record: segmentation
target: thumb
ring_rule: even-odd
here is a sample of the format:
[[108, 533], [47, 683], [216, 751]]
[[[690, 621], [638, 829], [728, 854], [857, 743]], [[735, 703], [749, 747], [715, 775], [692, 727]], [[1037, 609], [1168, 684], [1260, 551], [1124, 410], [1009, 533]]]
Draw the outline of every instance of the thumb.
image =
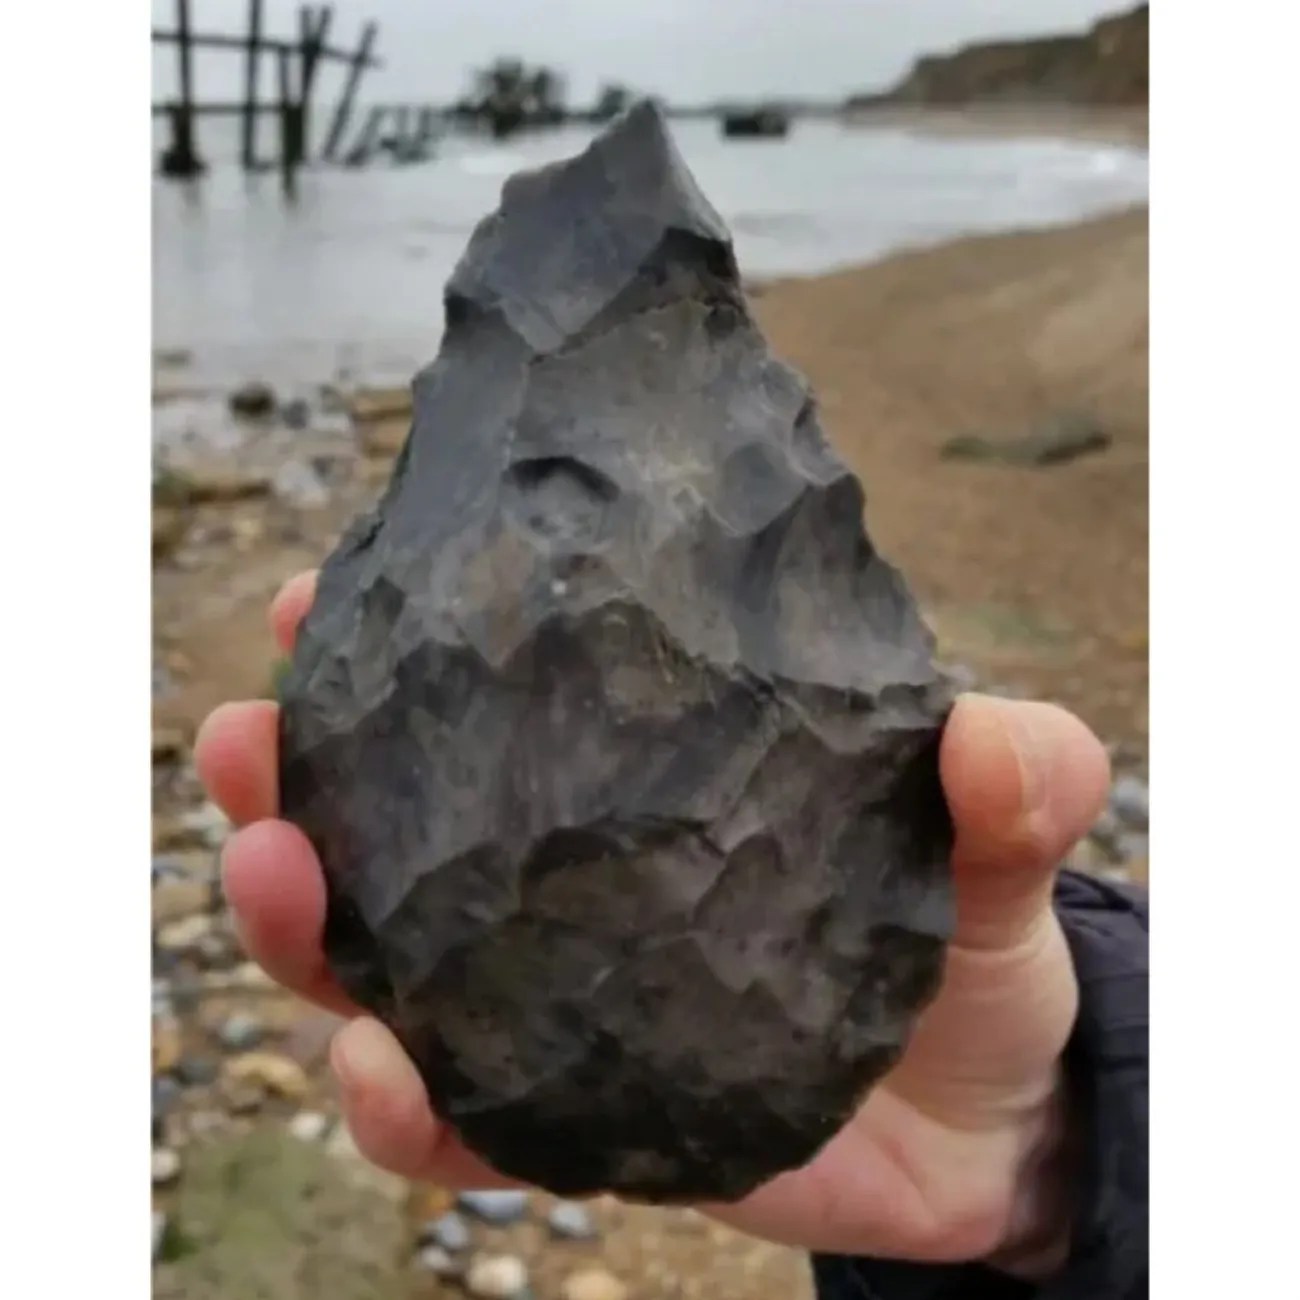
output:
[[958, 918], [955, 944], [969, 948], [1011, 947], [1037, 922], [1049, 905], [1058, 862], [1092, 825], [1103, 806], [1110, 779], [1108, 758], [1102, 744], [1080, 720], [1057, 706], [968, 695], [959, 700], [945, 729], [940, 759], [943, 784], [956, 829], [953, 863]]

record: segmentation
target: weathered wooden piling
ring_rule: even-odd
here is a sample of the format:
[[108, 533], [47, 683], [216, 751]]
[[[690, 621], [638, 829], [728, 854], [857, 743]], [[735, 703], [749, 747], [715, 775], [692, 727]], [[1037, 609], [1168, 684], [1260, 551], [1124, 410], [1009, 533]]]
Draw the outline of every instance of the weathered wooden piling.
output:
[[192, 35], [189, 0], [176, 0], [176, 42], [178, 62], [178, 97], [169, 107], [170, 143], [161, 160], [161, 171], [168, 176], [178, 178], [195, 177], [206, 169], [198, 153], [194, 130], [195, 114], [192, 57]]
[[405, 159], [411, 140], [411, 122], [412, 116], [410, 106], [403, 105], [390, 108], [391, 126], [384, 142], [391, 157], [396, 160]]
[[277, 52], [278, 81], [279, 97], [278, 101], [280, 132], [280, 168], [282, 183], [287, 193], [292, 194], [296, 191], [296, 173], [303, 161], [302, 110], [301, 103], [293, 94], [292, 57], [289, 47], [281, 47]]
[[181, 110], [190, 122], [193, 118], [194, 102], [192, 52], [192, 30], [190, 20], [190, 0], [176, 0], [179, 95]]
[[[289, 189], [296, 171], [313, 157], [311, 125], [313, 94], [320, 64], [328, 59], [348, 65], [345, 86], [330, 123], [323, 159], [331, 161], [342, 145], [350, 121], [361, 77], [366, 69], [380, 65], [373, 55], [378, 25], [366, 23], [355, 50], [336, 49], [327, 42], [334, 11], [331, 3], [300, 5], [297, 39], [270, 38], [263, 33], [264, 0], [249, 0], [247, 28], [243, 33], [194, 33], [191, 21], [191, 0], [175, 0], [176, 21], [173, 30], [152, 30], [152, 43], [175, 46], [177, 54], [177, 95], [152, 107], [153, 116], [166, 118], [169, 139], [161, 160], [161, 171], [169, 177], [189, 177], [206, 170], [196, 148], [195, 123], [199, 116], [238, 116], [241, 121], [241, 164], [246, 171], [260, 170], [263, 165], [277, 165]], [[243, 57], [243, 95], [238, 101], [196, 103], [192, 52], [198, 48], [240, 53]], [[258, 116], [273, 113], [278, 121], [278, 158], [274, 164], [258, 158]], [[259, 99], [261, 61], [269, 53], [276, 63], [277, 94], [264, 101]], [[381, 121], [377, 116], [368, 125], [361, 143], [349, 153], [367, 159], [374, 153]], [[406, 122], [398, 125], [404, 135]]]
[[443, 128], [443, 115], [436, 107], [424, 106], [418, 111], [414, 132], [413, 148], [423, 157], [428, 157], [440, 140]]
[[262, 0], [249, 0], [249, 12], [245, 56], [245, 95], [243, 107], [241, 163], [246, 172], [258, 169], [257, 148], [258, 88], [261, 48]]
[[381, 106], [371, 107], [356, 141], [348, 151], [343, 160], [345, 166], [352, 167], [363, 166], [373, 155], [379, 144], [381, 128], [388, 110]]
[[324, 49], [333, 15], [332, 9], [327, 4], [316, 11], [305, 5], [299, 9], [300, 47], [299, 101], [301, 108], [302, 153], [304, 160], [311, 156], [311, 111], [312, 93], [315, 77]]
[[362, 75], [371, 62], [371, 51], [377, 35], [377, 25], [371, 21], [364, 27], [359, 43], [350, 63], [345, 84], [322, 150], [322, 157], [328, 161], [335, 157], [350, 119], [356, 94]]

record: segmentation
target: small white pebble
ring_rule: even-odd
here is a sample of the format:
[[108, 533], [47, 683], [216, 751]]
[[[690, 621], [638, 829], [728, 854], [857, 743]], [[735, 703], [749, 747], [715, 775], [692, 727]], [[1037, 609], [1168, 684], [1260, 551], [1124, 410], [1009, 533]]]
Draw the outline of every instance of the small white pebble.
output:
[[320, 1112], [310, 1111], [301, 1111], [293, 1116], [288, 1125], [288, 1131], [294, 1137], [306, 1143], [316, 1143], [324, 1137], [329, 1125], [329, 1118]]
[[563, 1284], [562, 1292], [563, 1300], [626, 1300], [628, 1293], [627, 1286], [603, 1268], [596, 1267], [582, 1270], [569, 1276]]
[[217, 847], [224, 841], [231, 827], [231, 823], [224, 813], [214, 804], [208, 802], [184, 814], [181, 820], [181, 826], [187, 831], [198, 836], [209, 846]]
[[557, 579], [552, 582], [551, 587], [552, 593], [558, 597], [562, 597], [567, 593], [568, 585], [566, 581]]
[[466, 1279], [466, 1287], [471, 1294], [483, 1300], [514, 1300], [523, 1293], [528, 1284], [528, 1275], [523, 1262], [515, 1256], [505, 1255], [481, 1256], [471, 1264]]
[[554, 1235], [561, 1238], [575, 1240], [586, 1240], [596, 1235], [596, 1229], [589, 1214], [583, 1206], [572, 1202], [558, 1202], [551, 1209], [547, 1217], [548, 1225]]
[[158, 1148], [152, 1151], [151, 1169], [153, 1186], [162, 1186], [174, 1182], [181, 1172], [181, 1158], [177, 1152], [169, 1148]]
[[210, 933], [213, 925], [213, 919], [205, 913], [197, 913], [160, 926], [153, 940], [160, 950], [170, 953], [179, 953], [193, 948]]
[[439, 1245], [430, 1245], [423, 1248], [418, 1255], [418, 1266], [423, 1270], [439, 1277], [448, 1278], [459, 1276], [463, 1270], [463, 1265]]

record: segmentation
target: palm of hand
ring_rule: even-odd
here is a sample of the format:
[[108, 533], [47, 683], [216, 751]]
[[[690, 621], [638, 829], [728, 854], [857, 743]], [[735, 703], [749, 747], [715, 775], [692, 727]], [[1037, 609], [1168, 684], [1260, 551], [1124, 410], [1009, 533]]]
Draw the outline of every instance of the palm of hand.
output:
[[1075, 1016], [1078, 992], [1064, 938], [1049, 912], [1042, 921], [1011, 948], [991, 950], [953, 946], [942, 991], [924, 1017], [900, 1065], [871, 1095], [857, 1115], [808, 1167], [780, 1177], [740, 1204], [714, 1209], [719, 1218], [756, 1235], [828, 1253], [876, 1254], [917, 1259], [956, 1260], [987, 1256], [1002, 1242], [1013, 1216], [1017, 1173], [1049, 1118], [1057, 1080], [1057, 1062]]
[[[940, 759], [945, 790], [958, 832], [954, 860], [958, 924], [940, 994], [923, 1018], [901, 1062], [841, 1133], [806, 1168], [781, 1176], [739, 1204], [706, 1209], [750, 1233], [813, 1250], [935, 1260], [980, 1257], [1004, 1241], [1012, 1218], [1018, 1171], [1053, 1110], [1058, 1060], [1075, 1017], [1078, 992], [1068, 951], [1050, 906], [1055, 863], [1096, 818], [1109, 780], [1104, 749], [1079, 721], [1052, 706], [963, 697], [947, 725]], [[430, 1112], [417, 1074], [390, 1034], [361, 1016], [329, 977], [320, 948], [325, 899], [319, 864], [298, 831], [276, 819], [276, 706], [259, 701], [225, 706], [208, 718], [196, 746], [195, 763], [211, 795], [240, 826], [222, 855], [226, 891], [251, 955], [281, 984], [304, 997], [356, 1019], [339, 1033], [332, 1058], [342, 1086], [342, 1105], [359, 1146], [374, 1162], [405, 1176], [467, 1187], [500, 1183]], [[313, 574], [286, 585], [272, 609], [272, 628], [286, 651], [313, 594]]]

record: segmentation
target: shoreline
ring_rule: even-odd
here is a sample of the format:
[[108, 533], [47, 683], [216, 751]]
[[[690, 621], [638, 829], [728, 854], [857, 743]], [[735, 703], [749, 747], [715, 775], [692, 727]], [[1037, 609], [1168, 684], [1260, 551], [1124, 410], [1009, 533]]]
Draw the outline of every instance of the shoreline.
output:
[[[944, 652], [983, 680], [1057, 699], [1076, 710], [1105, 737], [1146, 750], [1147, 378], [1147, 217], [1144, 205], [1047, 228], [975, 235], [895, 252], [880, 260], [819, 275], [767, 281], [752, 294], [752, 310], [776, 352], [810, 379], [832, 441], [866, 486], [870, 535], [909, 578], [943, 633]], [[155, 571], [155, 603], [161, 622], [202, 623], [204, 611], [229, 603], [222, 593], [261, 587], [244, 625], [261, 633], [263, 601], [295, 567], [316, 563], [347, 519], [377, 491], [408, 428], [409, 384], [323, 376], [309, 391], [285, 386], [276, 397], [295, 412], [294, 425], [247, 426], [253, 439], [241, 447], [223, 396], [181, 363], [155, 369], [155, 456], [188, 462], [191, 472], [214, 479], [196, 531], [180, 530], [202, 553]], [[1096, 425], [1105, 447], [1072, 463], [1038, 468], [948, 459], [948, 442], [1015, 439], [1063, 421]], [[238, 652], [213, 663], [205, 648], [195, 687], [162, 708], [189, 729], [220, 699], [262, 689], [264, 672], [232, 671]], [[160, 534], [162, 545], [194, 512], [168, 509]], [[203, 635], [217, 636], [226, 614], [219, 613]], [[163, 426], [178, 431], [173, 441], [156, 441]], [[229, 535], [235, 514], [250, 517]]]
[[[312, 377], [285, 380], [278, 375], [274, 359], [260, 368], [244, 367], [227, 375], [204, 373], [204, 363], [190, 348], [163, 344], [151, 348], [152, 405], [154, 409], [179, 401], [211, 399], [220, 396], [245, 379], [270, 380], [296, 392], [312, 390], [341, 398], [353, 393], [392, 393], [404, 391], [405, 383], [397, 379], [398, 374], [413, 373], [432, 358], [438, 345], [435, 339], [423, 360], [397, 361], [394, 354], [369, 370], [350, 365], [320, 366]], [[1092, 214], [1032, 225], [1011, 224], [992, 231], [970, 231], [953, 236], [923, 237], [894, 245], [883, 253], [809, 272], [741, 277], [746, 297], [755, 305], [775, 292], [794, 285], [831, 283], [843, 277], [852, 277], [918, 254], [935, 253], [976, 240], [1016, 238], [1067, 230], [1117, 218], [1147, 216], [1149, 200], [1120, 204]], [[343, 339], [334, 345], [342, 349], [349, 345]], [[979, 127], [959, 128], [978, 133]], [[945, 129], [936, 125], [936, 134]]]
[[[818, 124], [827, 137], [811, 149], [829, 148], [841, 166], [901, 148], [925, 152], [922, 139], [984, 141], [995, 155], [998, 146], [1034, 138], [1068, 145], [1087, 140], [1117, 149], [1113, 166], [1098, 162], [1095, 182], [1090, 149], [1060, 164], [1066, 177], [1060, 199], [1030, 184], [1036, 164], [1033, 150], [1012, 165], [1029, 187], [1023, 199], [1010, 194], [987, 202], [987, 179], [972, 189], [969, 207], [954, 199], [929, 211], [924, 186], [877, 220], [872, 205], [831, 209], [833, 238], [818, 239], [819, 207], [792, 200], [775, 200], [797, 223], [788, 233], [759, 235], [752, 247], [743, 221], [758, 199], [736, 200], [737, 244], [746, 281], [761, 295], [774, 283], [837, 274], [887, 260], [898, 253], [996, 229], [1011, 233], [1027, 221], [1066, 223], [1101, 213], [1112, 205], [1145, 200], [1144, 113], [1018, 108], [952, 110], [888, 107], [853, 114]], [[324, 379], [352, 384], [398, 382], [427, 360], [440, 332], [433, 301], [413, 315], [409, 307], [400, 308], [378, 328], [369, 320], [325, 310], [314, 315], [310, 330], [288, 315], [252, 342], [243, 323], [218, 310], [214, 319], [176, 315], [171, 333], [158, 336], [160, 350], [193, 345], [196, 353], [188, 378], [233, 385], [264, 367], [267, 380], [312, 383]], [[440, 243], [420, 252], [422, 280], [440, 284], [449, 255]], [[971, 169], [979, 176], [983, 163], [956, 159], [925, 165], [963, 175]], [[881, 146], [867, 142], [872, 131], [902, 133], [913, 141]], [[341, 301], [366, 290], [345, 278], [340, 284]], [[997, 170], [995, 181], [999, 194], [1006, 190], [1006, 177]], [[389, 260], [379, 259], [381, 279], [391, 271]], [[364, 243], [357, 254], [364, 261], [374, 250]], [[171, 372], [159, 379], [174, 385], [179, 377]]]
[[1149, 108], [1115, 108], [1046, 104], [991, 104], [953, 107], [897, 104], [882, 104], [846, 110], [841, 120], [846, 126], [861, 129], [903, 129], [919, 135], [944, 138], [959, 137], [1009, 140], [1039, 138], [1117, 145], [1146, 153], [1149, 149]]
[[1014, 224], [991, 231], [970, 231], [951, 237], [922, 238], [897, 245], [880, 255], [814, 272], [744, 279], [744, 289], [751, 301], [756, 301], [776, 290], [802, 284], [831, 282], [843, 277], [855, 277], [898, 260], [965, 245], [974, 241], [1013, 239], [1085, 227], [1095, 223], [1125, 218], [1148, 218], [1150, 201], [1144, 200], [1122, 204], [1082, 217], [1069, 217], [1048, 223], [1025, 225]]

